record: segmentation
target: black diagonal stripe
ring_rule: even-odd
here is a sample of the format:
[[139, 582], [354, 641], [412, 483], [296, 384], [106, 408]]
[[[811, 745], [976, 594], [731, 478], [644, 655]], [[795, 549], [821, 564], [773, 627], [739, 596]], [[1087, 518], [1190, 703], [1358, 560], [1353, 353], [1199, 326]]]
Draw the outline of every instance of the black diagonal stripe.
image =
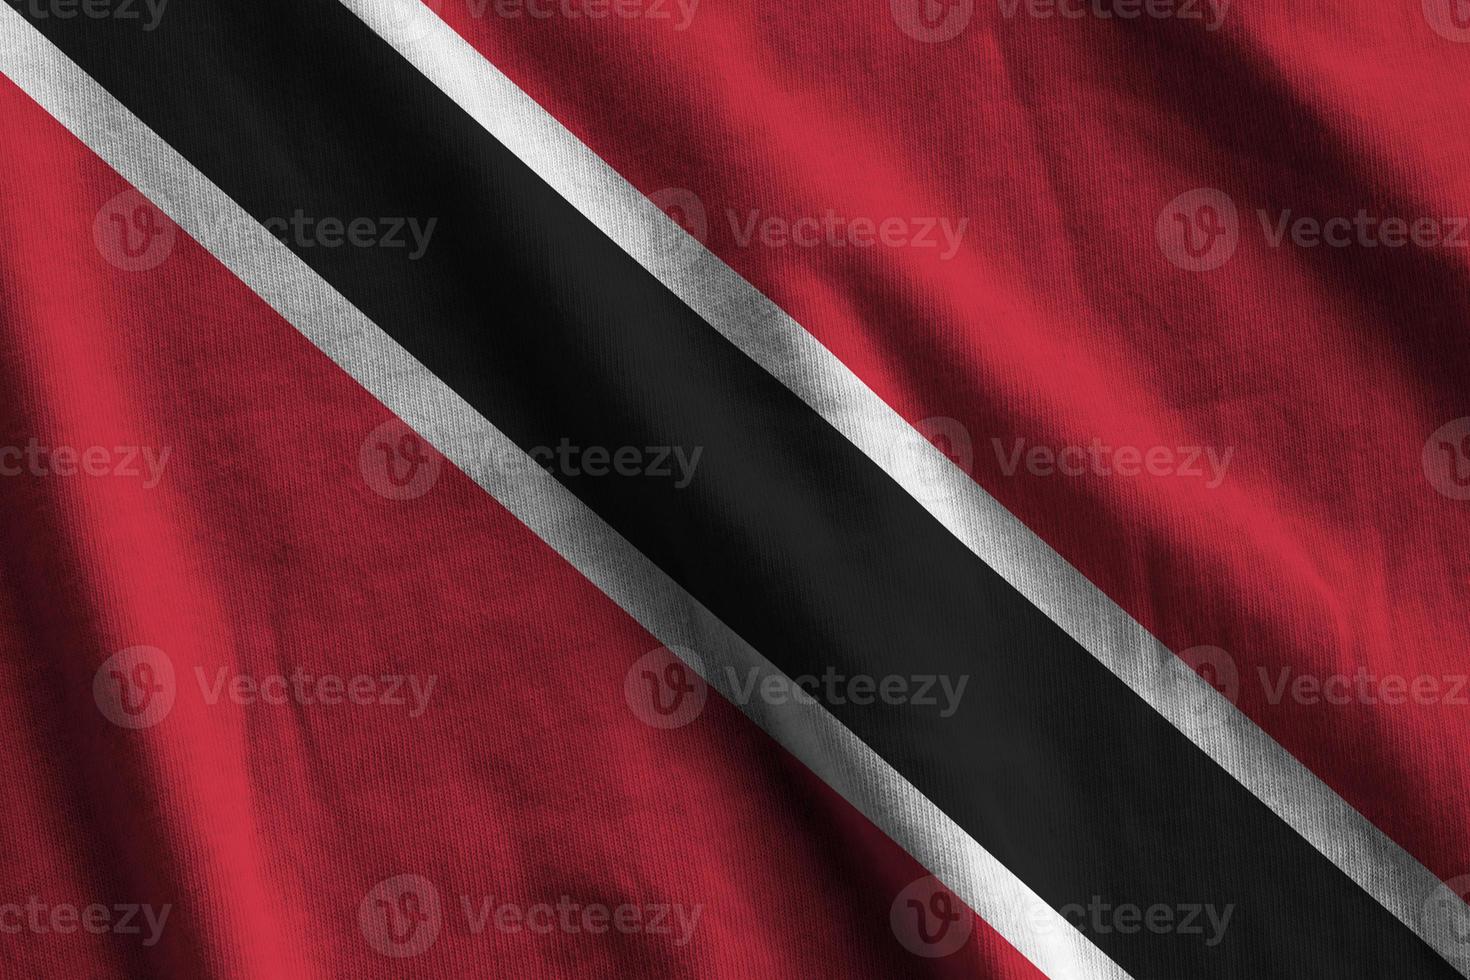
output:
[[295, 247], [318, 272], [521, 446], [702, 446], [696, 480], [681, 490], [667, 480], [560, 476], [573, 491], [788, 674], [971, 675], [959, 712], [950, 717], [912, 707], [828, 703], [833, 712], [1053, 906], [1232, 906], [1224, 935], [1098, 929], [1084, 912], [1083, 930], [1126, 969], [1139, 977], [1454, 976], [1444, 962], [966, 549], [816, 414], [721, 338], [338, 4], [326, 0], [175, 0], [151, 33], [121, 22], [32, 18], [49, 37], [259, 220], [292, 215], [438, 218], [431, 246], [415, 263], [400, 249]]

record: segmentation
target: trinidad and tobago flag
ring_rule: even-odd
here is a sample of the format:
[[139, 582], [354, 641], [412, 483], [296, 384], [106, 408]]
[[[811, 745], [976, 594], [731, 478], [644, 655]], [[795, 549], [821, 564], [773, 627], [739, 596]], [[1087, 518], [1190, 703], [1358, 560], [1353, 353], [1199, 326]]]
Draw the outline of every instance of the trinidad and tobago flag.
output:
[[1455, 0], [8, 0], [0, 13], [0, 969], [3, 978], [789, 977], [1389, 978], [1470, 976], [1470, 123], [1470, 2]]

